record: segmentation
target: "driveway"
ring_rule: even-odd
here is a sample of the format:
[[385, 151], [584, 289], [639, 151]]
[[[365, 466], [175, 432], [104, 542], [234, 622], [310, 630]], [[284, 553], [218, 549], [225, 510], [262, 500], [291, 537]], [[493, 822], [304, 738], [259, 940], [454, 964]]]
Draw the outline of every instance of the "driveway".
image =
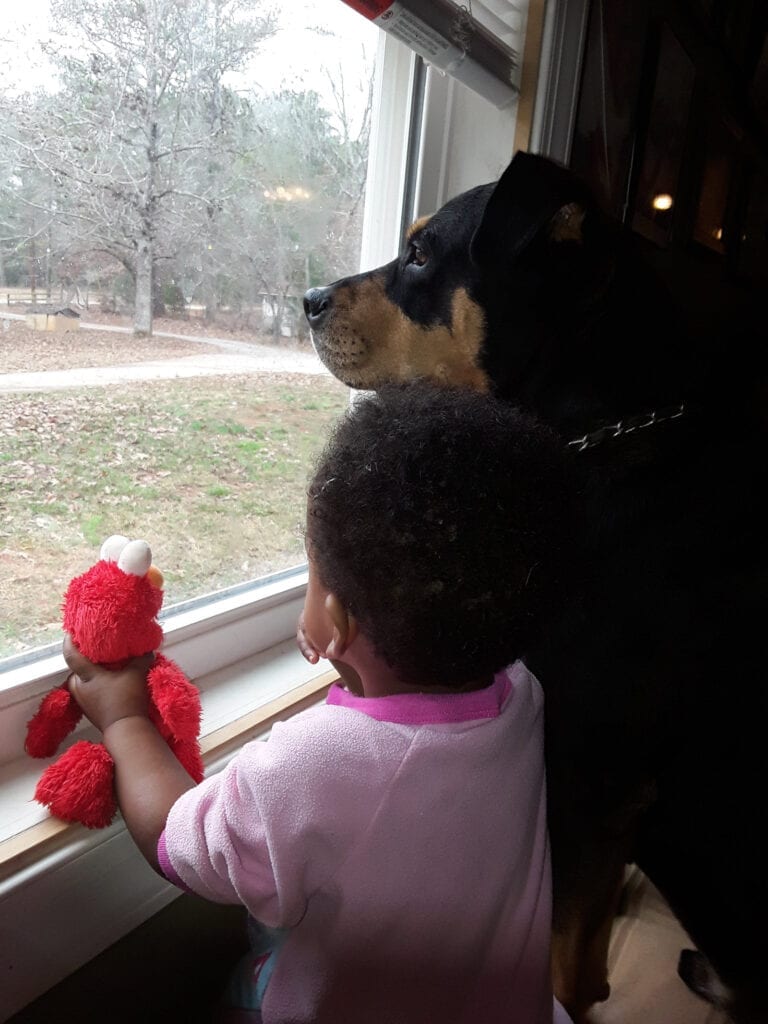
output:
[[[198, 355], [113, 366], [46, 371], [0, 374], [0, 393], [58, 390], [72, 388], [103, 386], [120, 382], [253, 373], [324, 374], [329, 373], [313, 351], [299, 351], [215, 337], [196, 337], [175, 333], [156, 331], [155, 336], [199, 344], [207, 349], [218, 348], [218, 352], [205, 351]], [[81, 322], [80, 329], [130, 334], [132, 328]], [[23, 320], [23, 315], [2, 312], [0, 318]]]

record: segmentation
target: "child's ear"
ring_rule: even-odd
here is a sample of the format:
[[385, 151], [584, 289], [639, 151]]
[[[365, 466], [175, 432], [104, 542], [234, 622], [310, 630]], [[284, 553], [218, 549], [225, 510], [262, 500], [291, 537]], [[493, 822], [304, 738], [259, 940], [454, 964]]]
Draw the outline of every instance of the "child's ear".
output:
[[325, 658], [340, 660], [357, 635], [358, 627], [355, 617], [349, 612], [335, 594], [329, 592], [325, 599], [324, 606], [332, 624], [332, 636], [325, 653]]

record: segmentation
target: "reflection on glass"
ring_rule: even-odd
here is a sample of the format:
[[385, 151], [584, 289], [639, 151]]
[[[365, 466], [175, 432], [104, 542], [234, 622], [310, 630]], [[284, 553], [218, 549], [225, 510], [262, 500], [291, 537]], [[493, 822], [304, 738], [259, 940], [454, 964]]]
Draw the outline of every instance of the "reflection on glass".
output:
[[[695, 74], [693, 66], [684, 50], [670, 30], [664, 26], [661, 37], [658, 64], [638, 184], [633, 222], [633, 228], [660, 245], [668, 242], [674, 214], [672, 197], [676, 195]], [[666, 196], [670, 202], [657, 205], [656, 199]]]
[[669, 210], [672, 208], [674, 202], [672, 196], [667, 193], [662, 193], [654, 196], [651, 204], [654, 210], [664, 211]]
[[741, 275], [753, 281], [765, 284], [768, 280], [768, 168], [761, 166], [752, 169], [749, 181], [746, 209], [741, 231], [738, 259], [738, 270]]
[[609, 3], [601, 0], [591, 6], [580, 98], [570, 161], [571, 168], [590, 184], [598, 200], [607, 212], [620, 219], [625, 215], [626, 192], [635, 130], [636, 107], [645, 43], [647, 14], [644, 3]]
[[724, 227], [735, 156], [734, 138], [722, 122], [713, 120], [708, 126], [699, 194], [693, 232], [694, 240], [717, 252], [725, 253]]

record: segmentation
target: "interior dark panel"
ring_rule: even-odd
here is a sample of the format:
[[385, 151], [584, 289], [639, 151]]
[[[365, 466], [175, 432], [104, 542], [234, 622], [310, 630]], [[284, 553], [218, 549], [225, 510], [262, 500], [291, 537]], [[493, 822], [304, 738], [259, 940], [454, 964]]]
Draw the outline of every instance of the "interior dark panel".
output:
[[757, 338], [765, 334], [756, 300], [768, 281], [768, 4], [757, 0], [639, 0], [594, 0], [591, 7], [570, 166], [591, 184], [603, 208], [636, 235], [642, 248], [677, 294], [695, 331], [747, 329]]

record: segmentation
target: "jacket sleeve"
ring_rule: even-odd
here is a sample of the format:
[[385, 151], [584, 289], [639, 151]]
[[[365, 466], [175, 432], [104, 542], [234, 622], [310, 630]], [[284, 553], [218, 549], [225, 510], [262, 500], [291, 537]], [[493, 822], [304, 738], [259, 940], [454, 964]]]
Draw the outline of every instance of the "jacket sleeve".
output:
[[376, 747], [385, 739], [375, 735], [377, 724], [360, 715], [353, 715], [351, 735], [345, 728], [350, 722], [349, 712], [323, 707], [310, 710], [274, 727], [268, 741], [249, 742], [224, 770], [183, 795], [170, 811], [157, 853], [166, 877], [179, 886], [218, 903], [242, 903], [253, 917], [271, 927], [291, 927], [302, 919], [308, 899], [341, 865], [355, 837], [364, 832], [372, 811], [370, 801], [362, 798], [363, 791], [385, 787], [395, 767], [388, 756], [371, 779], [370, 742]]

